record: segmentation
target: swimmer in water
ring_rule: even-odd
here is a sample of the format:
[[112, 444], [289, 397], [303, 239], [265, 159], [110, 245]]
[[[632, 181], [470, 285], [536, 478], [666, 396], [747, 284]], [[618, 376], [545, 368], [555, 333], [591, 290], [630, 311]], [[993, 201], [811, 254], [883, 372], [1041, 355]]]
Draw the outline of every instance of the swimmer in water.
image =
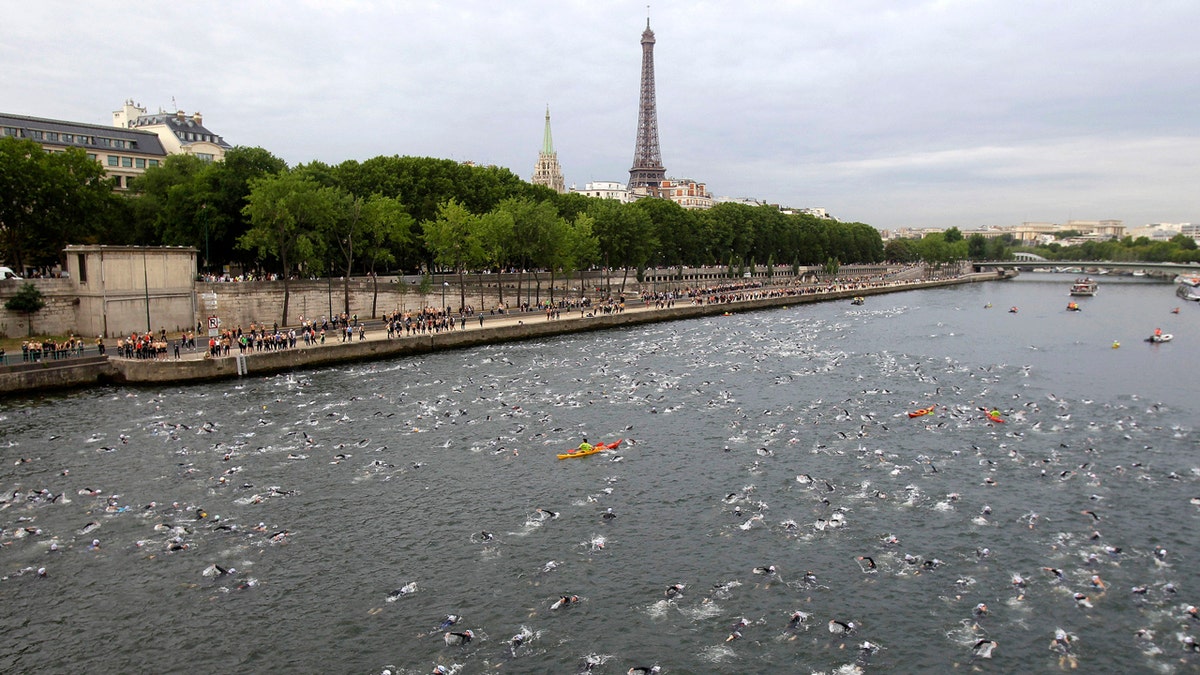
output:
[[975, 643], [972, 649], [973, 658], [987, 659], [991, 659], [993, 650], [999, 645], [995, 640], [985, 639], [981, 639]]
[[460, 632], [448, 632], [444, 634], [444, 640], [447, 645], [464, 645], [468, 643], [473, 639], [474, 635], [470, 629]]
[[665, 591], [665, 596], [670, 599], [678, 597], [686, 586], [681, 583], [677, 583], [668, 587]]
[[579, 596], [575, 595], [569, 596], [563, 595], [549, 608], [552, 610], [556, 610], [562, 607], [573, 604], [578, 603], [580, 600]]
[[746, 618], [742, 618], [736, 623], [735, 623], [725, 641], [728, 642], [742, 638], [741, 629], [750, 624]]
[[555, 519], [558, 517], [559, 513], [550, 510], [541, 508], [537, 508], [536, 512], [542, 515], [544, 518]]
[[809, 615], [801, 611], [795, 611], [790, 618], [787, 626], [786, 631], [796, 631], [807, 619]]
[[1049, 645], [1049, 649], [1059, 654], [1059, 661], [1060, 667], [1064, 668], [1069, 667], [1073, 669], [1077, 666], [1076, 658], [1072, 653], [1072, 644], [1075, 638], [1060, 628], [1056, 628], [1054, 638]]
[[610, 506], [606, 510], [601, 517], [606, 520], [611, 520], [617, 517]]
[[877, 565], [871, 557], [867, 556], [857, 556], [856, 559], [859, 563], [860, 568], [864, 573], [868, 573], [877, 571]]
[[521, 631], [510, 638], [509, 643], [509, 649], [511, 656], [515, 658], [517, 650], [535, 635], [526, 627], [522, 627]]
[[752, 570], [754, 574], [767, 575], [772, 575], [776, 573], [776, 569], [774, 565], [770, 565], [766, 566], [762, 566], [756, 567]]
[[836, 620], [830, 620], [828, 623], [828, 629], [830, 633], [841, 635], [849, 635], [855, 630], [856, 626], [854, 622], [844, 622]]
[[631, 668], [627, 671], [627, 675], [656, 675], [661, 672], [661, 668], [656, 665], [649, 667], [635, 667]]

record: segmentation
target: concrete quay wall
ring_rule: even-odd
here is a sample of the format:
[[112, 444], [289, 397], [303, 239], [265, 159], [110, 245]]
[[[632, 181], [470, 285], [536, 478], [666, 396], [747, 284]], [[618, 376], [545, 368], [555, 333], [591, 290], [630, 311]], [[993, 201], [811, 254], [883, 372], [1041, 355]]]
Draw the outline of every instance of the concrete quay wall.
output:
[[232, 379], [245, 375], [256, 376], [302, 369], [425, 354], [439, 350], [467, 348], [487, 344], [542, 339], [562, 335], [653, 323], [783, 307], [816, 302], [847, 300], [852, 298], [1005, 278], [995, 273], [978, 273], [950, 279], [901, 283], [872, 287], [806, 293], [721, 303], [695, 305], [682, 301], [668, 309], [645, 308], [637, 300], [629, 302], [625, 312], [582, 317], [575, 311], [564, 313], [564, 318], [550, 321], [540, 312], [486, 315], [483, 329], [472, 322], [463, 330], [391, 339], [380, 337], [381, 328], [375, 323], [367, 340], [344, 343], [329, 340], [326, 345], [300, 346], [286, 351], [248, 353], [242, 357], [200, 358], [195, 354], [186, 354], [184, 359], [155, 361], [92, 356], [0, 366], [0, 396], [36, 393], [57, 389], [78, 388], [108, 384], [161, 385]]
[[[547, 321], [541, 312], [505, 315], [504, 320], [519, 322], [479, 328], [469, 322], [467, 329], [386, 340], [377, 339], [347, 343], [337, 342], [277, 351], [248, 353], [240, 358], [233, 351], [229, 357], [159, 361], [112, 359], [117, 381], [132, 384], [161, 384], [219, 380], [240, 377], [239, 368], [247, 375], [254, 376], [310, 368], [423, 354], [448, 349], [459, 349], [488, 344], [539, 339], [568, 334], [610, 329], [664, 321], [688, 319], [873, 295], [997, 279], [996, 273], [986, 273], [952, 279], [764, 298], [734, 302], [697, 305], [681, 303], [670, 309], [634, 308], [626, 312], [580, 318], [574, 311], [568, 318]], [[497, 324], [498, 317], [489, 316], [486, 320]]]
[[49, 359], [34, 363], [19, 363], [0, 367], [0, 395], [27, 393], [109, 384], [118, 380], [119, 374], [111, 361], [101, 355], [92, 357], [72, 358], [60, 360]]

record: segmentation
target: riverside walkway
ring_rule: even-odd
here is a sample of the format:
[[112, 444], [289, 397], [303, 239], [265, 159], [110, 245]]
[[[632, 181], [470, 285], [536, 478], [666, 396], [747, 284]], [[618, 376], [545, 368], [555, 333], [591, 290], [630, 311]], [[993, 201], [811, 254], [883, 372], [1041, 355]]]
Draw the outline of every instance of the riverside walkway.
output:
[[296, 326], [282, 329], [297, 331], [297, 346], [266, 351], [229, 349], [229, 355], [211, 356], [207, 348], [208, 337], [196, 337], [196, 349], [181, 348], [176, 359], [173, 345], [158, 359], [130, 359], [114, 355], [112, 349], [104, 362], [89, 359], [73, 380], [59, 372], [53, 379], [39, 380], [35, 370], [15, 378], [0, 372], [0, 393], [30, 392], [42, 389], [113, 383], [160, 385], [227, 379], [398, 357], [420, 355], [436, 351], [610, 329], [664, 321], [687, 319], [950, 285], [1003, 278], [995, 273], [981, 273], [931, 280], [904, 275], [867, 283], [839, 283], [778, 287], [751, 285], [709, 289], [693, 297], [675, 297], [672, 306], [661, 306], [653, 300], [644, 302], [640, 297], [628, 297], [623, 308], [604, 313], [594, 308], [561, 310], [557, 318], [548, 318], [545, 310], [483, 315], [482, 327], [478, 315], [467, 318], [462, 328], [389, 337], [384, 323], [379, 320], [367, 322], [362, 340], [356, 327], [352, 340], [342, 341], [336, 333], [327, 334], [323, 344], [316, 340], [305, 345]]

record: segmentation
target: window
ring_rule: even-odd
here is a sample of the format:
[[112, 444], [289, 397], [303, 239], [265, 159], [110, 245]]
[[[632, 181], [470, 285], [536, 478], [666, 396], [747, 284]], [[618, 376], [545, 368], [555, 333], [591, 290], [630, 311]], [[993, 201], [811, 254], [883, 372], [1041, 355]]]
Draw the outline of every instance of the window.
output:
[[119, 164], [119, 157], [114, 155], [107, 155], [107, 162], [108, 166], [113, 167], [117, 167]]
[[207, 153], [196, 153], [196, 157], [202, 161], [208, 162], [212, 162], [214, 159], [214, 155]]
[[82, 254], [77, 254], [78, 272], [79, 281], [82, 285], [87, 283], [87, 276], [86, 255]]
[[148, 166], [151, 167], [158, 167], [159, 165], [159, 160], [154, 159], [150, 159], [149, 161], [148, 159]]
[[135, 163], [135, 167], [143, 170], [146, 166], [146, 160], [143, 158], [136, 158]]
[[20, 137], [20, 130], [16, 128], [10, 127], [4, 127], [3, 130], [4, 135], [7, 136]]
[[61, 137], [63, 143], [70, 143], [74, 142], [74, 137], [72, 134], [68, 134], [64, 133]]
[[122, 175], [116, 175], [112, 177], [116, 188], [123, 188], [122, 181]]
[[121, 157], [121, 163], [122, 167], [131, 168], [133, 165], [132, 158], [128, 157]]
[[46, 140], [56, 142], [59, 140], [59, 134], [55, 132], [46, 132]]
[[44, 136], [43, 132], [39, 130], [31, 130], [29, 134], [29, 138], [36, 140], [43, 140]]
[[96, 154], [92, 153], [87, 153], [87, 156], [89, 160], [94, 161], [98, 161], [98, 158]]

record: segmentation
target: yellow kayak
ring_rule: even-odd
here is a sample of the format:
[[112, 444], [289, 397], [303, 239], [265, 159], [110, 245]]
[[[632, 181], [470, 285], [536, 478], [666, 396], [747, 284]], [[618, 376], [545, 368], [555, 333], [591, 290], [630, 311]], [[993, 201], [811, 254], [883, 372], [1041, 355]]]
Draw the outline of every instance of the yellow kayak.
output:
[[576, 449], [565, 453], [557, 454], [557, 458], [561, 460], [563, 459], [583, 457], [598, 453], [604, 450], [614, 449], [622, 443], [623, 439], [619, 439], [610, 443], [599, 443], [593, 446], [590, 450], [582, 451]]

